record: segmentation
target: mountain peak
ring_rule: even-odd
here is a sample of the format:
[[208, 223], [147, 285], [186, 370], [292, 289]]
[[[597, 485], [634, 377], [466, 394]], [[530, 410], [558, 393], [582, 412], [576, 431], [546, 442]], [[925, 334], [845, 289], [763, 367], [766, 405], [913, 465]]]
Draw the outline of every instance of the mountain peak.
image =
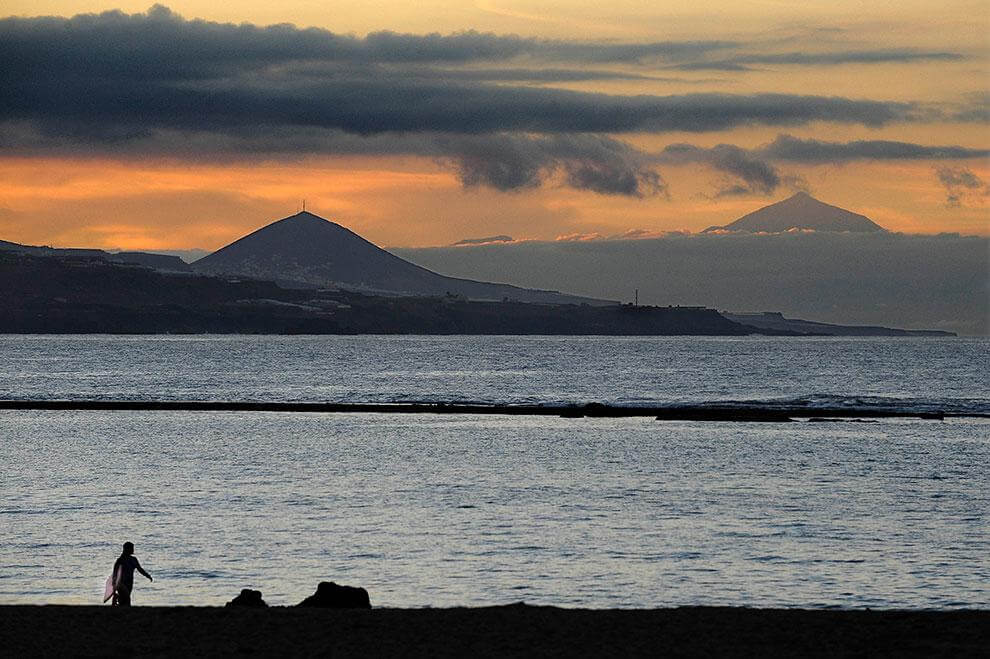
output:
[[499, 300], [507, 298], [523, 301], [563, 303], [585, 303], [600, 304], [609, 302], [566, 295], [555, 292], [524, 289], [512, 286], [446, 277], [404, 260], [382, 249], [345, 227], [306, 211], [302, 211], [271, 223], [233, 242], [192, 264], [193, 269], [199, 272], [229, 276], [248, 277], [321, 287], [340, 287], [365, 292], [441, 296], [451, 293], [475, 299]]
[[[237, 274], [257, 277], [279, 279], [278, 264], [288, 270], [290, 264], [338, 265], [345, 270], [354, 259], [380, 252], [379, 248], [338, 224], [307, 211], [302, 211], [270, 223], [197, 261], [194, 267], [203, 272], [218, 274]], [[309, 281], [309, 277], [298, 277], [298, 281]]]
[[268, 226], [282, 222], [296, 224], [302, 224], [307, 223], [314, 224], [318, 222], [330, 224], [335, 224], [335, 223], [322, 217], [308, 211], [303, 210], [294, 214], [271, 223]]
[[798, 191], [798, 192], [787, 198], [775, 204], [771, 204], [771, 206], [779, 204], [803, 204], [805, 205], [814, 204], [836, 208], [817, 199], [805, 191]]
[[761, 208], [738, 219], [728, 225], [706, 229], [705, 232], [720, 230], [756, 233], [781, 233], [793, 230], [806, 230], [826, 232], [874, 232], [886, 230], [867, 217], [826, 203], [816, 199], [806, 192], [800, 191], [788, 198]]
[[308, 211], [304, 210], [295, 214], [283, 219], [313, 219], [325, 221], [329, 221], [328, 220]]

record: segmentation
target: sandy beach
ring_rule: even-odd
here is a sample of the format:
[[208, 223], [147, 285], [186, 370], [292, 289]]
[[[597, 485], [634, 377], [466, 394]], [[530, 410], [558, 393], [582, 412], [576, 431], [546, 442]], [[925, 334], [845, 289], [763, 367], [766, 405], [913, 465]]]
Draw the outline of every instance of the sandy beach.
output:
[[586, 610], [514, 605], [484, 608], [336, 610], [277, 607], [266, 609], [195, 607], [125, 609], [91, 606], [0, 606], [0, 645], [7, 656], [66, 656], [89, 657], [162, 656], [505, 657], [651, 657], [662, 656], [687, 657], [986, 657], [990, 649], [990, 611], [941, 611], [766, 610], [738, 608], [687, 608], [640, 610]]

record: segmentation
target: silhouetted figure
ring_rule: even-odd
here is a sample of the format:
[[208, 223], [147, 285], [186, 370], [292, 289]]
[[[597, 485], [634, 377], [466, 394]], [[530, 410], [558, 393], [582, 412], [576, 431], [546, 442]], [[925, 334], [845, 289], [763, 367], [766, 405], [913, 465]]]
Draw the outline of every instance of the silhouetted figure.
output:
[[130, 542], [125, 542], [121, 556], [114, 562], [113, 579], [114, 589], [112, 606], [131, 606], [131, 593], [133, 586], [134, 570], [138, 571], [150, 581], [154, 579], [141, 566], [134, 554], [134, 545]]

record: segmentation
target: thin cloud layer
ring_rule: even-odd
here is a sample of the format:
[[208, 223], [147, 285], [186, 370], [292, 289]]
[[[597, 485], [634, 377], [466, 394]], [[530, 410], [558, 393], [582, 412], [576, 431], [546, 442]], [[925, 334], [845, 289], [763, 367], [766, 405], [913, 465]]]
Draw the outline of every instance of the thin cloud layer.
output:
[[[113, 61], [125, 52], [136, 58], [134, 64], [179, 73], [190, 71], [214, 72], [217, 66], [262, 66], [293, 61], [324, 61], [364, 63], [466, 63], [499, 62], [527, 58], [550, 62], [615, 63], [670, 62], [680, 68], [729, 68], [728, 63], [753, 64], [832, 65], [851, 63], [908, 62], [920, 60], [963, 60], [961, 53], [904, 48], [896, 49], [771, 53], [747, 52], [759, 46], [734, 40], [673, 40], [638, 43], [543, 39], [470, 31], [448, 34], [405, 34], [388, 31], [374, 32], [363, 38], [316, 28], [298, 28], [289, 24], [259, 26], [243, 23], [239, 25], [184, 19], [163, 5], [154, 5], [144, 14], [126, 14], [118, 10], [70, 17], [6, 18], [0, 22], [5, 45], [0, 52], [43, 56], [32, 61], [85, 71], [94, 61]], [[704, 60], [718, 52], [733, 52], [731, 59]], [[125, 67], [116, 72], [121, 76], [131, 75], [138, 70]], [[104, 45], [99, 53], [91, 52], [93, 43]]]
[[751, 69], [753, 65], [832, 66], [851, 64], [907, 63], [921, 61], [955, 61], [965, 59], [961, 54], [944, 51], [925, 51], [914, 49], [890, 49], [886, 50], [857, 50], [841, 52], [822, 52], [818, 53], [796, 52], [752, 54], [736, 54], [730, 59], [702, 60], [680, 63], [671, 68], [688, 71], [697, 70], [742, 71]]
[[976, 149], [957, 146], [931, 146], [897, 141], [881, 140], [859, 140], [847, 142], [830, 142], [798, 138], [784, 134], [777, 137], [773, 142], [760, 148], [756, 152], [759, 156], [776, 160], [809, 163], [838, 163], [859, 160], [935, 160], [981, 158], [990, 156], [990, 149]]
[[465, 238], [451, 244], [452, 247], [486, 246], [484, 245], [511, 243], [515, 240], [510, 236], [502, 234], [502, 235], [491, 236], [479, 238]]

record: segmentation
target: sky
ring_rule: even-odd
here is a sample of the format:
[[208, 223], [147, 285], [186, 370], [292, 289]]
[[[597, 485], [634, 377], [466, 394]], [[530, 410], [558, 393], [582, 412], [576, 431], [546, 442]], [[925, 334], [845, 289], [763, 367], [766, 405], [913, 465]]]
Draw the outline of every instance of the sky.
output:
[[497, 235], [543, 241], [652, 236], [719, 225], [801, 190], [902, 233], [990, 235], [990, 15], [984, 1], [920, 2], [698, 0], [691, 2], [480, 0], [476, 2], [398, 1], [171, 2], [168, 6], [116, 1], [5, 0], [0, 29], [0, 239], [29, 244], [151, 250], [214, 249], [305, 206], [385, 247], [426, 247]]

